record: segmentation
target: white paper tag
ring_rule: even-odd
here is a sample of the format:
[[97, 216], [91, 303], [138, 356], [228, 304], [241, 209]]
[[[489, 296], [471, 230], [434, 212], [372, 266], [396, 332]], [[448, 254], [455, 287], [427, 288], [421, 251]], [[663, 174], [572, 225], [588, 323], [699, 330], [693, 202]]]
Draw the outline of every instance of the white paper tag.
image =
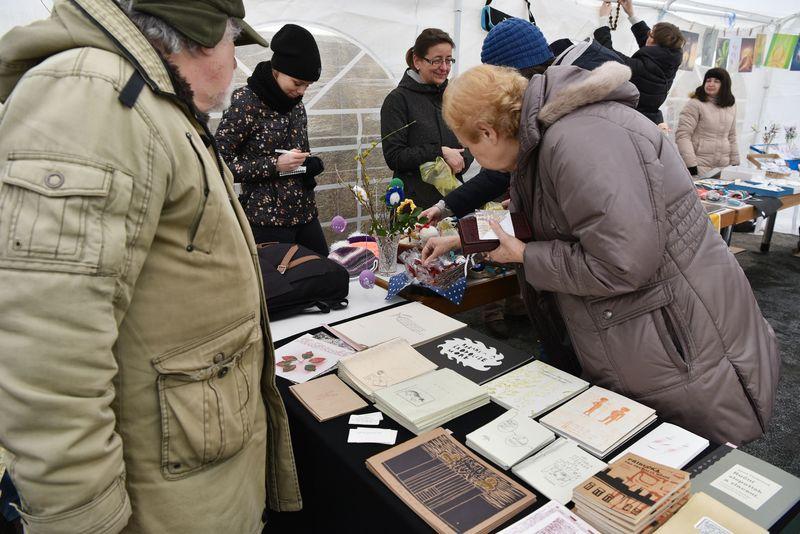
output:
[[489, 225], [490, 219], [498, 222], [502, 230], [508, 234], [514, 236], [514, 230], [510, 212], [506, 210], [477, 210], [475, 214], [478, 228], [479, 240], [499, 239]]
[[354, 414], [350, 416], [349, 421], [349, 425], [378, 425], [383, 419], [383, 414], [380, 412], [373, 412], [375, 413], [359, 414]]
[[782, 486], [743, 466], [736, 464], [721, 476], [713, 481], [710, 485], [738, 500], [755, 510], [759, 508], [780, 490]]
[[349, 430], [348, 443], [375, 443], [391, 445], [395, 444], [397, 436], [397, 430], [374, 428], [357, 427], [357, 428]]

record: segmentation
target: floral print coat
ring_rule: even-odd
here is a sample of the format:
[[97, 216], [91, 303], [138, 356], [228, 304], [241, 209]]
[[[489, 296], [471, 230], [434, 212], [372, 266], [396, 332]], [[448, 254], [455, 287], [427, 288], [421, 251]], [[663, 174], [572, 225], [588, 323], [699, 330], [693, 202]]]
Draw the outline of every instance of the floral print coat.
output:
[[307, 223], [318, 215], [313, 190], [305, 189], [302, 184], [303, 174], [280, 176], [277, 167], [277, 149], [297, 148], [303, 151], [309, 151], [306, 110], [301, 102], [287, 113], [280, 113], [271, 109], [248, 87], [244, 86], [234, 91], [231, 105], [224, 114], [215, 135], [220, 153], [232, 172], [236, 181], [242, 183], [243, 192], [240, 198], [251, 226], [292, 226]]

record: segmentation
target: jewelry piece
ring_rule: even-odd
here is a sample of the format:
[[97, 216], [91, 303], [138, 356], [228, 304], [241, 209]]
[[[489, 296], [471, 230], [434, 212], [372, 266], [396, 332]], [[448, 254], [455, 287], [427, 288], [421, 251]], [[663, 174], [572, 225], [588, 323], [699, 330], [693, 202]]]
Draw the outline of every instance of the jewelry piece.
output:
[[614, 18], [612, 18], [612, 14], [609, 12], [609, 26], [612, 31], [616, 30], [618, 26], [620, 11], [621, 6], [619, 2], [617, 2], [616, 12]]

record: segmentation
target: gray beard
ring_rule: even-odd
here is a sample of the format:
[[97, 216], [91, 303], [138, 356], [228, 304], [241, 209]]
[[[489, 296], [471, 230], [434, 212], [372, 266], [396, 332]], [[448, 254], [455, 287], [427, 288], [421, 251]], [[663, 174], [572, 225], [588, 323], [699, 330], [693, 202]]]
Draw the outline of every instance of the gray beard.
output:
[[215, 104], [209, 109], [207, 113], [224, 112], [231, 104], [232, 94], [234, 90], [234, 84], [233, 79], [228, 87], [222, 93], [218, 94], [215, 100]]

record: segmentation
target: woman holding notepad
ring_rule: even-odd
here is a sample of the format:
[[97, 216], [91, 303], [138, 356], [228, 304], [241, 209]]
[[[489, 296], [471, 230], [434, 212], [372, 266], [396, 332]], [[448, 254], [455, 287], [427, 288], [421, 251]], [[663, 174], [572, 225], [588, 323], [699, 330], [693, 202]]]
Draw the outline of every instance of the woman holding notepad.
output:
[[271, 39], [272, 59], [258, 64], [244, 87], [234, 91], [231, 105], [224, 115], [215, 136], [221, 155], [230, 168], [237, 182], [241, 182], [243, 191], [240, 200], [247, 216], [257, 243], [274, 242], [297, 243], [326, 256], [328, 248], [319, 220], [314, 191], [317, 175], [323, 171], [322, 161], [309, 153], [306, 112], [301, 100], [307, 88], [320, 78], [321, 62], [318, 47], [311, 33], [298, 25], [286, 24]]

